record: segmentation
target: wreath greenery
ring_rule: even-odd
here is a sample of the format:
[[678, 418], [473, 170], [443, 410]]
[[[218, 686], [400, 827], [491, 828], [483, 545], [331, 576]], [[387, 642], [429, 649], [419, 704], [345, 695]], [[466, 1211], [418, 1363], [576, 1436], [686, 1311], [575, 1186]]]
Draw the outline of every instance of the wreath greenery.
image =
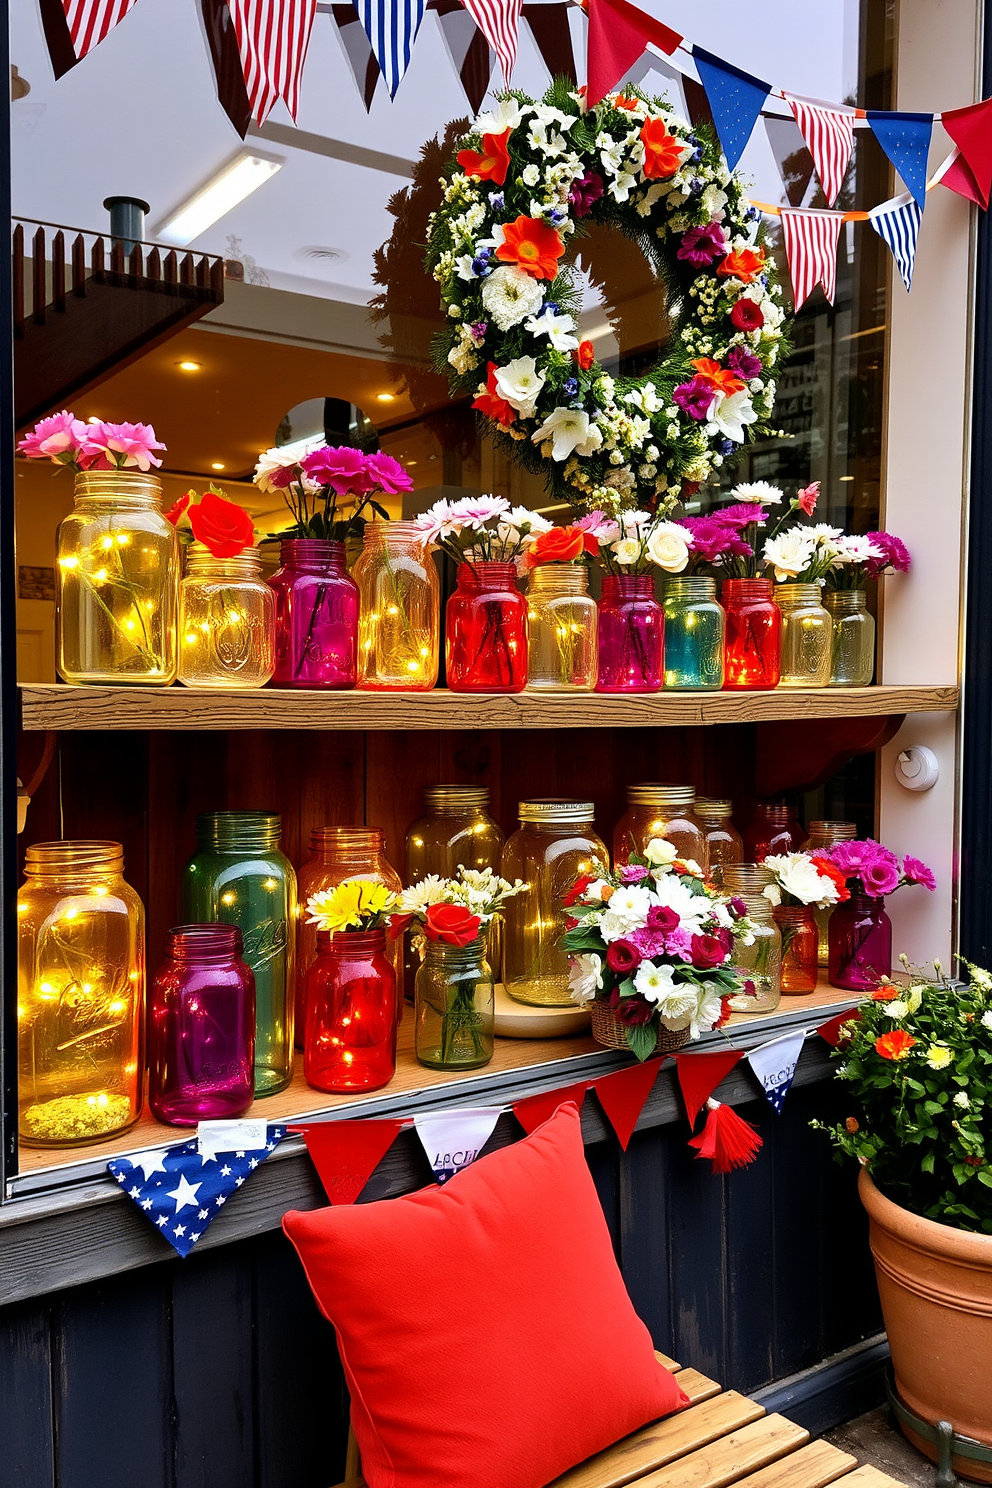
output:
[[[438, 368], [448, 373], [452, 392], [472, 392], [475, 407], [526, 466], [546, 475], [550, 492], [576, 506], [614, 510], [638, 505], [666, 513], [678, 502], [684, 481], [702, 483], [746, 442], [768, 432], [775, 393], [773, 370], [784, 345], [781, 294], [773, 263], [765, 254], [759, 212], [745, 201], [741, 181], [728, 171], [712, 130], [694, 129], [661, 101], [628, 88], [590, 109], [566, 79], [557, 79], [539, 104], [517, 92], [503, 95], [494, 113], [480, 116], [441, 180], [444, 204], [431, 216], [426, 265], [439, 285], [447, 323], [435, 346]], [[612, 224], [637, 242], [667, 291], [671, 336], [667, 353], [640, 377], [612, 377], [596, 362], [593, 344], [576, 337], [581, 297], [567, 247], [591, 223]]]

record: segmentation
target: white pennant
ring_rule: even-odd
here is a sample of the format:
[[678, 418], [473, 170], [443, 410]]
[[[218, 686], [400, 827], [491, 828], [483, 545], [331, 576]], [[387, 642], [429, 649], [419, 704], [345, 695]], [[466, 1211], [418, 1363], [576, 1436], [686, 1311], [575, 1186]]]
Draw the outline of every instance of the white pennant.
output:
[[804, 1028], [796, 1032], [785, 1034], [758, 1047], [747, 1054], [747, 1058], [766, 1096], [776, 1113], [780, 1113], [794, 1077], [796, 1068], [807, 1033]]
[[500, 1116], [506, 1108], [501, 1107], [463, 1108], [452, 1111], [419, 1115], [414, 1116], [414, 1124], [438, 1184], [442, 1184], [474, 1161], [492, 1133]]

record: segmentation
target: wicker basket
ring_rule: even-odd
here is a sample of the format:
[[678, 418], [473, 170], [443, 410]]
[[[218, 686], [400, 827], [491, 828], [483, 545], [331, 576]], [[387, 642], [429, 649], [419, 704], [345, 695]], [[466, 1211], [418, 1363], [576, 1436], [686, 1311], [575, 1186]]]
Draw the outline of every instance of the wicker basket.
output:
[[[606, 1047], [629, 1052], [624, 1025], [604, 1001], [596, 1000], [592, 1005], [591, 1030], [595, 1039]], [[670, 1030], [658, 1022], [655, 1054], [671, 1053], [685, 1046], [690, 1040], [690, 1030], [688, 1026], [682, 1029]]]

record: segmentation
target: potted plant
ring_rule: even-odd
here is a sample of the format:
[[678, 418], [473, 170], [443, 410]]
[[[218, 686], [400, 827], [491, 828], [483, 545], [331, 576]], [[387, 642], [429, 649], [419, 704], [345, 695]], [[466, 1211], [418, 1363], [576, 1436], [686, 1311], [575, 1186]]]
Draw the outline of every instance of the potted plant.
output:
[[[898, 1394], [909, 1410], [929, 1422], [950, 1421], [956, 1433], [992, 1449], [992, 1104], [992, 975], [972, 966], [970, 985], [956, 988], [941, 976], [939, 965], [932, 980], [913, 975], [907, 987], [880, 984], [841, 1027], [837, 1074], [853, 1096], [851, 1115], [828, 1131], [838, 1149], [862, 1163], [858, 1190], [870, 1220], [870, 1239]], [[992, 1464], [955, 1458], [955, 1470], [976, 1481], [992, 1482]], [[937, 1449], [904, 1425], [903, 1430], [920, 1450], [935, 1460]]]

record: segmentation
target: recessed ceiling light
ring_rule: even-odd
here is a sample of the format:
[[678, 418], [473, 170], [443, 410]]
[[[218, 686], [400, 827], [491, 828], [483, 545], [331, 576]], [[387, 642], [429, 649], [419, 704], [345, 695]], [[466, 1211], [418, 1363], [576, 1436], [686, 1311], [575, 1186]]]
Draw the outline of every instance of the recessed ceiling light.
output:
[[211, 468], [216, 471], [220, 471], [224, 470], [225, 466], [223, 462], [212, 462]]
[[91, 425], [95, 425], [101, 423], [102, 421], [98, 416], [94, 415], [87, 418], [86, 422]]
[[395, 400], [395, 395], [391, 393], [385, 392], [377, 395], [377, 400], [384, 403], [389, 403]]
[[253, 151], [240, 153], [193, 194], [173, 213], [156, 226], [155, 233], [158, 238], [178, 246], [185, 246], [225, 215], [275, 174], [284, 163], [281, 157], [263, 155]]
[[411, 467], [416, 466], [418, 462], [414, 459], [408, 459], [406, 462], [408, 468]]
[[183, 360], [177, 363], [178, 369], [188, 372], [194, 372], [200, 370], [201, 365], [199, 362], [191, 360]]
[[846, 475], [838, 478], [841, 483], [848, 482], [853, 482], [855, 478], [853, 475]]

